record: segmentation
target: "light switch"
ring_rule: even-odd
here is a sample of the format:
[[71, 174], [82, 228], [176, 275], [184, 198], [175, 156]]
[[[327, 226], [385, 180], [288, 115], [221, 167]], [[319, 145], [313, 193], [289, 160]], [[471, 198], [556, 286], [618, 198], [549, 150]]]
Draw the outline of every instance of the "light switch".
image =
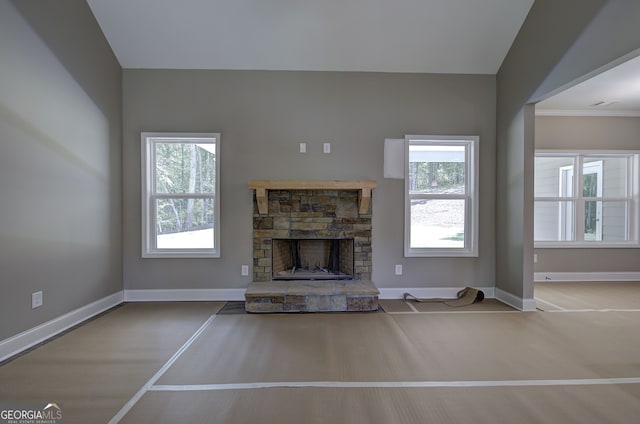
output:
[[323, 146], [323, 151], [326, 155], [327, 154], [331, 153], [331, 143], [324, 143]]
[[299, 145], [299, 149], [300, 153], [306, 153], [306, 149], [307, 147], [306, 143], [300, 143]]

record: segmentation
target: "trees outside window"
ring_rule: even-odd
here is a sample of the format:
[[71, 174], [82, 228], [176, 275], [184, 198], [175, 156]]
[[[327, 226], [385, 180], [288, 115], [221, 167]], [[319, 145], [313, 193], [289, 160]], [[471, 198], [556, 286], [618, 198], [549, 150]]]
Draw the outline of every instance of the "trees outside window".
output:
[[143, 155], [143, 257], [219, 257], [219, 203], [217, 194], [219, 185], [219, 134], [213, 133], [202, 134], [142, 133]]
[[478, 213], [477, 184], [477, 149], [478, 137], [418, 136], [407, 136], [405, 140], [405, 230], [405, 256], [477, 256], [477, 219]]

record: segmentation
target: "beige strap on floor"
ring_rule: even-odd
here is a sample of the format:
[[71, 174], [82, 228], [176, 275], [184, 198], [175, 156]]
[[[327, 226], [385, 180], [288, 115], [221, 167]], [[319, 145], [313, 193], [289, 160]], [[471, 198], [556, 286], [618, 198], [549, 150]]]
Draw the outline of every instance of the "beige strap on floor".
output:
[[411, 300], [422, 303], [443, 303], [452, 307], [456, 307], [467, 306], [484, 300], [484, 293], [480, 290], [470, 287], [466, 287], [457, 293], [457, 299], [429, 298], [418, 298], [408, 293], [404, 293], [403, 297], [405, 301]]

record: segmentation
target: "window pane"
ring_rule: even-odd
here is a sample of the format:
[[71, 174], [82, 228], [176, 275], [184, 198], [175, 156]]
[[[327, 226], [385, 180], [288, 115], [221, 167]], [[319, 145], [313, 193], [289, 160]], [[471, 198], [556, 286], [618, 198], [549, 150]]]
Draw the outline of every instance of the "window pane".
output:
[[202, 198], [188, 199], [169, 199], [156, 199], [156, 245], [158, 249], [191, 249], [214, 248], [214, 200]]
[[584, 238], [585, 241], [594, 240], [601, 240], [602, 238], [601, 215], [602, 217], [602, 202], [590, 201], [585, 201], [585, 206]]
[[465, 194], [465, 146], [427, 145], [414, 144], [409, 147], [409, 193], [450, 194]]
[[574, 233], [574, 223], [575, 217], [574, 206], [574, 202], [570, 201], [536, 201], [534, 205], [534, 237], [535, 241], [568, 241], [575, 240]]
[[624, 201], [585, 201], [585, 213], [584, 236], [585, 241], [624, 241], [628, 239], [627, 232], [628, 202]]
[[572, 196], [574, 159], [571, 157], [552, 157], [540, 156], [535, 158], [535, 171], [534, 188], [536, 197], [567, 197]]
[[601, 157], [589, 156], [584, 159], [583, 175], [584, 183], [583, 197], [627, 197], [627, 167], [628, 159], [626, 156], [622, 157]]
[[411, 199], [411, 225], [410, 248], [464, 248], [464, 232], [465, 200], [461, 199]]
[[155, 181], [157, 193], [213, 193], [215, 189], [215, 143], [165, 143], [157, 142], [155, 146]]

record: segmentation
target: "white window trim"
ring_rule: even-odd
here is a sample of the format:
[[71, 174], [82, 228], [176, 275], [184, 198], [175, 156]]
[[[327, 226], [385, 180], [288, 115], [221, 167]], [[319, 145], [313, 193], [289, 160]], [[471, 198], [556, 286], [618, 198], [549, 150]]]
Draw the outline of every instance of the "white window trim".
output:
[[[630, 201], [630, 216], [627, 223], [629, 240], [621, 241], [572, 240], [568, 241], [534, 241], [534, 248], [557, 249], [575, 248], [580, 249], [593, 249], [614, 248], [618, 249], [633, 248], [640, 248], [640, 185], [637, 181], [640, 181], [640, 150], [607, 150], [537, 149], [534, 156], [562, 157], [562, 156], [575, 158], [589, 156], [610, 156], [621, 155], [632, 156], [630, 167], [627, 178], [629, 197], [623, 198], [603, 198], [607, 201]], [[572, 201], [598, 200], [590, 198], [585, 198], [580, 195], [565, 198], [535, 197], [534, 200], [551, 201], [557, 199]], [[582, 187], [582, 171], [575, 180], [573, 189], [577, 194]], [[583, 159], [575, 160], [574, 166], [582, 167]], [[578, 216], [574, 218], [579, 223], [578, 218], [582, 218]]]
[[[405, 194], [404, 257], [478, 257], [479, 200], [479, 136], [454, 136], [432, 135], [405, 135]], [[460, 199], [466, 199], [465, 218], [465, 248], [410, 248], [411, 220], [411, 196], [409, 190], [409, 147], [411, 142], [426, 141], [444, 145], [457, 141], [462, 142], [467, 145], [465, 163], [467, 165], [465, 175], [467, 191], [467, 195], [460, 195]], [[429, 198], [429, 195], [420, 195], [424, 198]], [[432, 198], [443, 198], [438, 195]]]
[[[152, 132], [141, 132], [141, 172], [142, 223], [141, 221], [142, 243], [141, 254], [143, 258], [220, 258], [220, 252], [220, 133], [174, 133]], [[155, 244], [155, 211], [154, 200], [159, 196], [155, 195], [153, 190], [154, 178], [154, 171], [151, 165], [155, 163], [153, 149], [154, 139], [166, 139], [162, 142], [197, 139], [215, 139], [215, 153], [216, 157], [215, 178], [215, 194], [198, 194], [194, 197], [203, 198], [214, 198], [214, 249], [156, 249]], [[169, 197], [176, 198], [184, 197], [190, 198], [195, 196], [189, 195], [173, 194]]]

